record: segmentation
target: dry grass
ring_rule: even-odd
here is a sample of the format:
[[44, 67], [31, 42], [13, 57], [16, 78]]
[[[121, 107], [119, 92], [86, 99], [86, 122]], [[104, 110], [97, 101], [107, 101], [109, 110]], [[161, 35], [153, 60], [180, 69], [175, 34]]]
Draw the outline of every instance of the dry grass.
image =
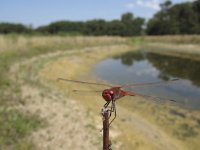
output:
[[[61, 96], [55, 87], [54, 83], [55, 84], [62, 86], [68, 85], [64, 83], [58, 84], [56, 80], [58, 76], [69, 77], [73, 77], [77, 76], [81, 72], [82, 74], [87, 72], [89, 68], [88, 67], [104, 57], [111, 56], [113, 52], [118, 53], [123, 51], [127, 51], [129, 47], [125, 45], [115, 46], [101, 46], [89, 48], [81, 49], [57, 53], [50, 55], [46, 55], [38, 57], [34, 59], [28, 60], [21, 63], [23, 67], [20, 72], [20, 76], [24, 77], [24, 73], [29, 75], [25, 75], [26, 80], [32, 83], [36, 82], [37, 84], [31, 85], [27, 84], [23, 85], [23, 90], [22, 95], [28, 98], [24, 103], [24, 107], [21, 107], [22, 110], [27, 111], [27, 110], [33, 113], [39, 112], [39, 116], [45, 119], [49, 123], [47, 128], [46, 128], [34, 133], [31, 137], [32, 141], [34, 141], [39, 149], [88, 149], [88, 147], [95, 149], [99, 149], [101, 146], [101, 135], [99, 131], [100, 129], [99, 124], [101, 127], [101, 119], [100, 115], [96, 116], [96, 111], [94, 117], [93, 111], [95, 107], [101, 106], [103, 101], [99, 98], [100, 105], [93, 105], [95, 102], [88, 106], [89, 101], [82, 101], [84, 104], [79, 101], [72, 100], [68, 97]], [[80, 140], [77, 144], [77, 139], [85, 139], [85, 142]], [[117, 149], [118, 145], [117, 143], [112, 147]], [[42, 62], [44, 70], [39, 67]], [[40, 77], [36, 76], [39, 70]], [[45, 90], [41, 87], [45, 85], [46, 88]], [[63, 87], [63, 91], [67, 89]], [[66, 63], [69, 63], [67, 68]], [[81, 100], [80, 97], [76, 99]], [[38, 82], [42, 82], [39, 85]], [[54, 63], [57, 64], [55, 67]], [[84, 64], [82, 66], [79, 64]], [[49, 83], [53, 83], [53, 85]]]
[[75, 37], [49, 36], [30, 36], [14, 35], [10, 35], [4, 36], [6, 35], [0, 35], [0, 52], [3, 51], [15, 50], [26, 51], [30, 51], [30, 49], [39, 49], [41, 50], [47, 48], [55, 50], [56, 49], [63, 49], [76, 47], [82, 47], [86, 46], [90, 47], [91, 46], [102, 45], [117, 44], [121, 43], [126, 42], [126, 39], [125, 38], [115, 37], [116, 38], [110, 37], [92, 37], [79, 36]]
[[145, 42], [149, 42], [162, 43], [167, 43], [172, 44], [170, 43], [177, 44], [199, 44], [200, 42], [200, 36], [198, 35], [177, 35], [175, 36], [144, 36], [144, 38], [143, 38]]
[[198, 35], [183, 36], [185, 35], [181, 36], [146, 36], [142, 39], [144, 43], [143, 44], [143, 49], [144, 49], [151, 52], [158, 53], [171, 56], [175, 56], [183, 58], [187, 58], [191, 59], [200, 60], [200, 48], [199, 50], [200, 36]]
[[[40, 122], [38, 122], [39, 116], [33, 118], [34, 114], [38, 112], [38, 108], [34, 111], [30, 112], [27, 108], [33, 108], [36, 100], [42, 100], [47, 97], [43, 94], [38, 96], [25, 88], [23, 87], [36, 86], [37, 91], [41, 92], [43, 87], [35, 77], [40, 66], [44, 59], [44, 56], [49, 57], [51, 56], [50, 52], [54, 54], [60, 53], [61, 56], [63, 51], [67, 52], [71, 50], [70, 52], [74, 51], [80, 48], [91, 47], [103, 45], [117, 45], [121, 43], [126, 43], [126, 39], [119, 38], [103, 37], [72, 37], [56, 37], [34, 36], [22, 36], [14, 35], [2, 36], [1, 34], [0, 39], [0, 98], [0, 121], [6, 124], [0, 127], [0, 148], [7, 149], [14, 149], [18, 150], [27, 149], [34, 149], [35, 147], [32, 140], [27, 140], [27, 136], [31, 134], [34, 128], [40, 126]], [[27, 100], [29, 101], [30, 99], [34, 101], [31, 107], [26, 107]], [[17, 108], [15, 115], [6, 110], [7, 107], [10, 110]], [[28, 110], [30, 115], [23, 115], [24, 110], [26, 114]], [[38, 66], [33, 60], [39, 60]], [[23, 96], [25, 92], [29, 96]], [[26, 64], [22, 65], [24, 61]], [[43, 54], [43, 57], [39, 57]], [[25, 132], [21, 132], [22, 129]]]
[[[38, 37], [12, 36], [0, 36], [1, 61], [0, 70], [6, 73], [0, 76], [3, 80], [11, 76], [16, 80], [11, 80], [10, 83], [5, 82], [6, 86], [14, 85], [12, 90], [20, 89], [17, 94], [24, 96], [23, 102], [20, 106], [21, 110], [28, 111], [31, 113], [37, 112], [49, 122], [48, 127], [32, 134], [32, 137], [40, 149], [66, 149], [67, 146], [70, 150], [76, 146], [80, 149], [86, 149], [88, 146], [82, 146], [81, 139], [87, 139], [87, 144], [92, 144], [93, 148], [98, 148], [100, 144], [100, 140], [95, 143], [97, 133], [101, 127], [101, 119], [99, 112], [104, 103], [99, 95], [91, 96], [71, 93], [71, 90], [76, 88], [88, 90], [96, 88], [94, 87], [87, 87], [78, 85], [55, 81], [57, 77], [72, 78], [95, 81], [95, 77], [88, 76], [88, 73], [93, 65], [104, 58], [112, 56], [116, 54], [122, 53], [135, 48], [127, 46], [128, 40], [123, 38], [103, 37], [46, 37], [42, 36]], [[199, 112], [185, 110], [178, 108], [165, 105], [156, 105], [152, 103], [144, 102], [138, 97], [131, 98], [127, 97], [124, 100], [117, 102], [117, 106], [118, 116], [111, 128], [111, 136], [113, 143], [113, 148], [128, 150], [133, 149], [144, 150], [142, 149], [155, 150], [157, 149], [162, 150], [188, 150], [186, 149], [196, 150], [199, 148], [200, 128], [200, 123]], [[11, 72], [9, 70], [13, 64], [18, 64], [20, 67]], [[63, 92], [65, 96], [59, 94], [53, 90], [58, 90]], [[78, 134], [81, 134], [78, 139], [79, 144], [76, 143]], [[23, 141], [19, 149], [23, 149]], [[51, 52], [56, 52], [52, 54], [46, 55]], [[77, 116], [82, 117], [79, 121]], [[70, 117], [72, 122], [68, 123]], [[87, 136], [86, 132], [92, 134]], [[29, 59], [35, 56], [31, 61]], [[7, 87], [7, 93], [10, 93]], [[92, 119], [84, 119], [88, 117]], [[23, 122], [20, 126], [24, 126]], [[75, 130], [73, 134], [72, 129]], [[43, 54], [43, 56], [37, 57]]]
[[[112, 139], [116, 144], [122, 142], [121, 149], [129, 150], [132, 149], [136, 149], [140, 150], [144, 149], [153, 150], [158, 149], [169, 150], [167, 149], [182, 150], [192, 149], [194, 150], [198, 149], [199, 145], [198, 140], [200, 137], [200, 126], [198, 122], [199, 118], [199, 112], [191, 111], [184, 110], [177, 107], [173, 107], [169, 105], [157, 105], [153, 103], [149, 102], [145, 102], [140, 99], [136, 97], [134, 98], [127, 98], [121, 101], [119, 101], [117, 105], [118, 117], [113, 124], [111, 130], [111, 135], [115, 135]], [[103, 58], [125, 51], [120, 51], [120, 47], [118, 48], [111, 49], [107, 49], [102, 48], [101, 51], [97, 49], [86, 53], [79, 53], [77, 56], [76, 54], [64, 57], [45, 65], [44, 69], [40, 72], [40, 76], [44, 79], [47, 80], [55, 85], [66, 94], [66, 96], [74, 98], [76, 100], [95, 114], [99, 114], [99, 110], [104, 103], [102, 100], [102, 98], [97, 95], [91, 96], [79, 94], [75, 94], [71, 91], [74, 89], [81, 89], [85, 90], [96, 89], [92, 86], [87, 87], [79, 85], [62, 82], [54, 82], [57, 77], [71, 78], [75, 78], [92, 81], [91, 77], [88, 77], [87, 73], [90, 69], [95, 63]], [[100, 116], [95, 116], [96, 123], [100, 123]], [[180, 116], [176, 114], [183, 114], [183, 117]]]
[[186, 45], [181, 44], [177, 44], [161, 43], [147, 43], [143, 45], [143, 48], [148, 51], [164, 55], [175, 56], [183, 58], [187, 58], [196, 60], [200, 60], [200, 52], [199, 45], [195, 44], [184, 44]]

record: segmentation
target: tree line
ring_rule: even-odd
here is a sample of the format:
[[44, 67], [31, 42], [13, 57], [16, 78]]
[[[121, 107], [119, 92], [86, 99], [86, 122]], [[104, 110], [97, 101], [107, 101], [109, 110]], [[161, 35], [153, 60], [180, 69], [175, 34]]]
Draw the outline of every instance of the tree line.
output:
[[68, 34], [73, 35], [79, 34], [82, 35], [90, 35], [99, 36], [101, 35], [132, 36], [144, 34], [151, 35], [160, 35], [183, 34], [200, 34], [200, 0], [173, 5], [171, 1], [168, 0], [161, 4], [161, 10], [156, 13], [148, 22], [145, 22], [145, 19], [140, 17], [134, 17], [134, 14], [130, 13], [130, 12], [122, 14], [121, 18], [118, 20], [107, 21], [102, 19], [89, 20], [84, 22], [80, 21], [59, 21], [51, 23], [45, 26], [41, 26], [35, 29], [31, 28], [32, 27], [20, 24], [4, 23], [0, 23], [0, 34], [17, 33], [35, 33], [51, 35], [57, 34], [64, 35]]
[[96, 35], [94, 36], [103, 35], [114, 35], [125, 36], [140, 35], [142, 31], [142, 26], [144, 23], [144, 19], [139, 17], [135, 18], [134, 17], [132, 13], [126, 13], [122, 15], [121, 20], [106, 21], [101, 19], [97, 20], [92, 20], [84, 22], [79, 22], [61, 21], [52, 23], [47, 26], [43, 26], [36, 29], [36, 31], [47, 34], [59, 34], [66, 33], [88, 35]]
[[161, 10], [154, 15], [154, 17], [149, 20], [147, 24], [146, 33], [149, 35], [165, 35], [184, 34], [200, 34], [200, 0], [197, 0], [193, 2], [188, 2], [174, 5], [173, 6], [171, 1], [166, 1], [165, 3], [161, 4]]
[[51, 35], [58, 34], [63, 35], [68, 34], [72, 35], [76, 34], [87, 35], [93, 35], [97, 36], [104, 35], [108, 35], [127, 36], [140, 35], [143, 29], [142, 27], [145, 21], [144, 19], [139, 17], [134, 17], [133, 13], [126, 13], [122, 15], [120, 20], [104, 21], [106, 20], [101, 19], [95, 20], [91, 20], [84, 22], [63, 21], [59, 21], [51, 23], [50, 24], [45, 26], [41, 26], [35, 29], [31, 29], [29, 26], [29, 28], [21, 24], [1, 23], [0, 26], [0, 33], [6, 34], [9, 33], [37, 33]]

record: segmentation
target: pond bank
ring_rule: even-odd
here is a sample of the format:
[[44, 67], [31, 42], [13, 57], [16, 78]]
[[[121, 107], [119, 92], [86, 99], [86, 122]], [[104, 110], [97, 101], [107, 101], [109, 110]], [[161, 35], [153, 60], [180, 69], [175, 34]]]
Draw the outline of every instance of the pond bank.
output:
[[[156, 105], [149, 102], [143, 103], [142, 99], [138, 97], [132, 98], [128, 97], [121, 101], [117, 102], [118, 119], [116, 119], [111, 128], [111, 136], [113, 144], [113, 149], [115, 145], [120, 149], [128, 150], [132, 149], [136, 149], [140, 150], [145, 149], [153, 150], [157, 149], [162, 150], [172, 149], [177, 150], [183, 150], [182, 144], [182, 141], [176, 140], [176, 138], [171, 135], [171, 133], [179, 127], [177, 124], [175, 128], [170, 127], [170, 129], [164, 130], [156, 125], [158, 117], [160, 122], [171, 123], [169, 122], [165, 122], [166, 116], [171, 117], [172, 116], [168, 113], [169, 109], [164, 106], [154, 106]], [[98, 115], [100, 110], [104, 103], [99, 93], [97, 93], [91, 96], [90, 93], [77, 94], [73, 94], [72, 90], [76, 89], [81, 90], [94, 90], [98, 87], [87, 86], [83, 85], [72, 84], [64, 82], [56, 82], [55, 79], [59, 77], [82, 80], [87, 81], [91, 81], [95, 82], [96, 78], [94, 77], [88, 76], [88, 73], [91, 69], [94, 64], [103, 59], [110, 57], [117, 54], [124, 53], [131, 50], [133, 51], [136, 49], [132, 47], [117, 46], [93, 48], [87, 51], [81, 51], [72, 55], [64, 55], [58, 58], [48, 62], [40, 71], [39, 74], [40, 78], [42, 79], [51, 86], [55, 86], [66, 95], [66, 101], [69, 98], [74, 100], [86, 108], [87, 111], [90, 112], [92, 120], [89, 125], [95, 133], [101, 129], [101, 117]], [[151, 115], [153, 112], [158, 114], [153, 116]], [[159, 114], [164, 114], [160, 118]], [[175, 116], [171, 118], [175, 121]], [[66, 107], [66, 109], [70, 109], [70, 107]], [[166, 132], [170, 131], [170, 135]], [[182, 119], [180, 122], [183, 123]], [[103, 82], [102, 80], [99, 82]]]
[[177, 44], [161, 43], [147, 43], [143, 45], [143, 48], [144, 50], [156, 53], [166, 55], [179, 57], [191, 59], [198, 60], [200, 60], [200, 45], [194, 44]]

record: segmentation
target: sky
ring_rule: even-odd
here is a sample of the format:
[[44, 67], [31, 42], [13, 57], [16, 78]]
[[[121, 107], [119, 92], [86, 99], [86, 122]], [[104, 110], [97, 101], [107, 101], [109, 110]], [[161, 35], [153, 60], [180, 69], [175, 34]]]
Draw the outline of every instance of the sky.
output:
[[[49, 24], [49, 23], [62, 20], [79, 21], [84, 21], [94, 19], [103, 19], [107, 20], [120, 19], [122, 14], [128, 12], [132, 12], [135, 17], [142, 17], [148, 20], [150, 18], [158, 11], [160, 10], [159, 4], [164, 2], [166, 0], [0, 0], [0, 22], [23, 23], [21, 24], [30, 25], [36, 27]], [[193, 0], [172, 0], [173, 5], [174, 4], [189, 1], [195, 1]]]

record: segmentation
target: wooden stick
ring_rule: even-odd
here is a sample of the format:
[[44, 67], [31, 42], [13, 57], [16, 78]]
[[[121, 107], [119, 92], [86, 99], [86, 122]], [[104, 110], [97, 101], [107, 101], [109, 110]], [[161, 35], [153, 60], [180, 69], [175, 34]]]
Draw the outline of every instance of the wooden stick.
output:
[[103, 123], [103, 150], [111, 150], [111, 143], [109, 139], [109, 110], [104, 108], [103, 110], [102, 108]]

